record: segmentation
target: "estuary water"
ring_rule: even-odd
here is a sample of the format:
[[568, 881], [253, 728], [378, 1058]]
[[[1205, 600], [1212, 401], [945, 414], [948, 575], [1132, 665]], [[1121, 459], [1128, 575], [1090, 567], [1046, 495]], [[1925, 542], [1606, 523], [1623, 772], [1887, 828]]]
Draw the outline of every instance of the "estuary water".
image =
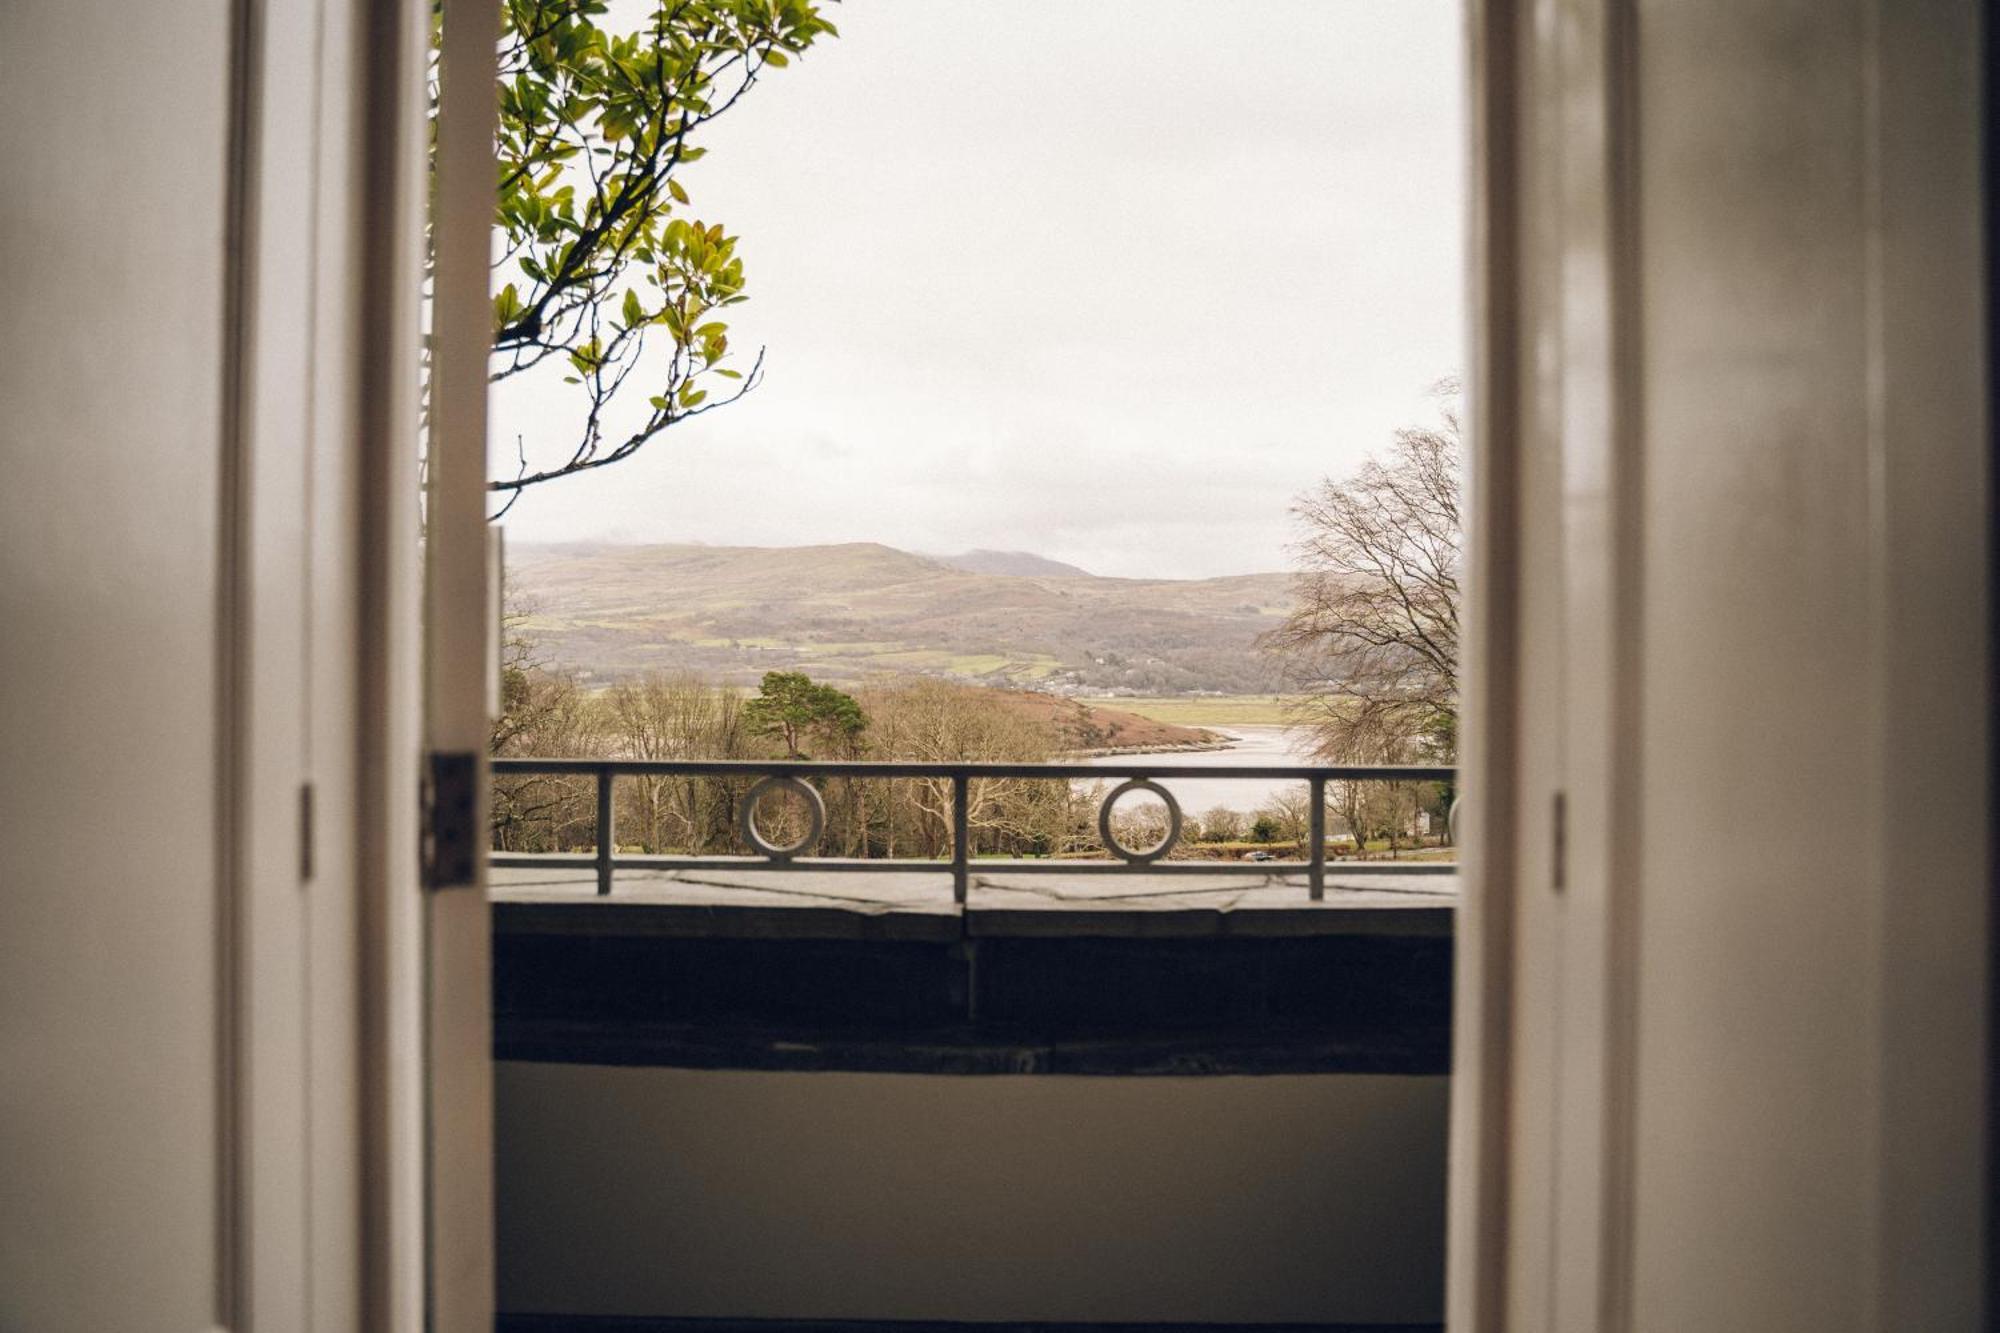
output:
[[[1224, 750], [1136, 756], [1103, 756], [1086, 760], [1094, 767], [1116, 768], [1136, 762], [1188, 768], [1239, 766], [1287, 766], [1307, 763], [1303, 735], [1288, 727], [1266, 726], [1210, 727], [1234, 739], [1234, 743]], [[1186, 816], [1195, 817], [1218, 806], [1246, 813], [1253, 812], [1275, 793], [1287, 787], [1303, 791], [1303, 782], [1192, 777], [1164, 780], [1162, 784], [1172, 792]], [[1135, 795], [1120, 802], [1120, 809], [1145, 798]]]

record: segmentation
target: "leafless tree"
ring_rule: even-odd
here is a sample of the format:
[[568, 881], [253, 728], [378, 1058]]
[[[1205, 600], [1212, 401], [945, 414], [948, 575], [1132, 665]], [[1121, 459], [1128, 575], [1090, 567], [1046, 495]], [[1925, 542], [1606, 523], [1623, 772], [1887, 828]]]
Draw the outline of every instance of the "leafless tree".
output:
[[[858, 696], [868, 716], [871, 753], [882, 758], [936, 762], [1034, 762], [1048, 759], [1061, 745], [1053, 725], [996, 702], [990, 691], [934, 680], [915, 678], [873, 685]], [[1081, 803], [1066, 782], [981, 778], [968, 782], [968, 818], [976, 849], [1044, 850], [1058, 854], [1075, 849]], [[949, 852], [953, 788], [948, 778], [888, 782], [882, 832], [886, 853], [937, 856]]]
[[1114, 835], [1122, 846], [1135, 851], [1149, 851], [1165, 841], [1169, 827], [1169, 819], [1165, 806], [1155, 798], [1135, 796], [1123, 800], [1114, 810], [1111, 823]]
[[[502, 706], [491, 727], [490, 752], [496, 756], [587, 757], [602, 753], [604, 740], [595, 709], [573, 674], [550, 666], [541, 659], [531, 631], [532, 607], [510, 600], [503, 619]], [[512, 851], [553, 851], [589, 843], [594, 833], [594, 811], [588, 779], [549, 775], [496, 776], [493, 784], [491, 822], [494, 849]]]
[[[734, 690], [713, 685], [690, 673], [652, 673], [613, 686], [605, 694], [606, 723], [618, 756], [642, 760], [681, 761], [739, 758], [749, 753], [748, 736], [740, 721], [740, 698]], [[705, 850], [719, 837], [730, 837], [736, 793], [724, 780], [649, 774], [624, 779], [621, 794], [630, 819], [635, 838], [648, 853], [683, 847], [693, 853]]]
[[1304, 845], [1308, 838], [1310, 826], [1310, 796], [1304, 785], [1288, 785], [1272, 792], [1256, 812], [1257, 816], [1268, 821], [1278, 839]]
[[1391, 858], [1414, 840], [1418, 815], [1426, 799], [1434, 799], [1434, 784], [1372, 781], [1336, 781], [1328, 784], [1329, 809], [1335, 823], [1353, 838], [1357, 853], [1364, 853], [1370, 841], [1386, 841]]
[[1317, 756], [1334, 763], [1448, 761], [1456, 756], [1457, 673], [1462, 535], [1460, 508], [1461, 434], [1454, 381], [1439, 384], [1440, 423], [1399, 429], [1387, 458], [1371, 458], [1350, 478], [1324, 480], [1294, 504], [1299, 536], [1293, 548], [1299, 564], [1295, 606], [1281, 626], [1264, 636], [1262, 646], [1279, 656], [1300, 699], [1297, 719], [1312, 731]]
[[1241, 813], [1228, 807], [1218, 805], [1212, 808], [1200, 817], [1199, 825], [1201, 840], [1209, 842], [1238, 842], [1244, 834], [1246, 821]]

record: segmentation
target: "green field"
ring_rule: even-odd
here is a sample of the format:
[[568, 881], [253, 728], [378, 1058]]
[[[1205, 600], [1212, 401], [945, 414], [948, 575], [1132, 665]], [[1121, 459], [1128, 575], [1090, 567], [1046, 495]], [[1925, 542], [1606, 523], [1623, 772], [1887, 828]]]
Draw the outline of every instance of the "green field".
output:
[[1222, 696], [1181, 696], [1086, 698], [1080, 701], [1090, 705], [1123, 710], [1156, 721], [1188, 726], [1230, 726], [1285, 725], [1285, 696], [1262, 694]]

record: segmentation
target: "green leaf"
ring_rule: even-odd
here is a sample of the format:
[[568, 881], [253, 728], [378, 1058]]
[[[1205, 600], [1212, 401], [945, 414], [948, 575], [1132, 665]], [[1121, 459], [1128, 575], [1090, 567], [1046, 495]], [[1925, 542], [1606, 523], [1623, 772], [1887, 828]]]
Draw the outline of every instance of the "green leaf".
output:
[[[780, 69], [836, 32], [821, 14], [833, 0], [679, 0], [673, 5], [643, 5], [635, 27], [625, 6], [606, 0], [500, 0], [503, 34], [498, 46], [495, 229], [511, 262], [491, 300], [495, 335], [521, 324], [531, 310], [545, 312], [542, 334], [568, 383], [582, 386], [571, 402], [597, 411], [613, 388], [605, 347], [588, 332], [611, 325], [605, 336], [625, 352], [649, 324], [665, 325], [681, 355], [698, 358], [666, 387], [630, 386], [634, 402], [652, 394], [654, 430], [711, 396], [690, 382], [706, 367], [741, 383], [745, 373], [721, 368], [729, 353], [726, 325], [711, 312], [744, 299], [743, 265], [721, 223], [693, 222], [690, 188], [660, 167], [669, 158], [684, 167], [709, 151], [685, 140], [691, 123], [725, 111], [765, 66]], [[499, 374], [512, 360], [504, 349], [493, 369]]]

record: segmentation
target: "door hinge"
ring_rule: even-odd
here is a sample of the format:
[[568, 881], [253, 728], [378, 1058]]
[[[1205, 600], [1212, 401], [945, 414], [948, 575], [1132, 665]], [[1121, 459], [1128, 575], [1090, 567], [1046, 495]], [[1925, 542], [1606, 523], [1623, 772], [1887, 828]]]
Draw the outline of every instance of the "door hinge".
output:
[[1567, 822], [1566, 793], [1558, 791], [1553, 795], [1552, 812], [1552, 889], [1560, 893], [1566, 889]]
[[477, 883], [477, 852], [485, 824], [479, 804], [479, 756], [473, 752], [432, 752], [429, 756], [423, 791], [423, 870], [426, 887], [435, 890], [472, 886]]

